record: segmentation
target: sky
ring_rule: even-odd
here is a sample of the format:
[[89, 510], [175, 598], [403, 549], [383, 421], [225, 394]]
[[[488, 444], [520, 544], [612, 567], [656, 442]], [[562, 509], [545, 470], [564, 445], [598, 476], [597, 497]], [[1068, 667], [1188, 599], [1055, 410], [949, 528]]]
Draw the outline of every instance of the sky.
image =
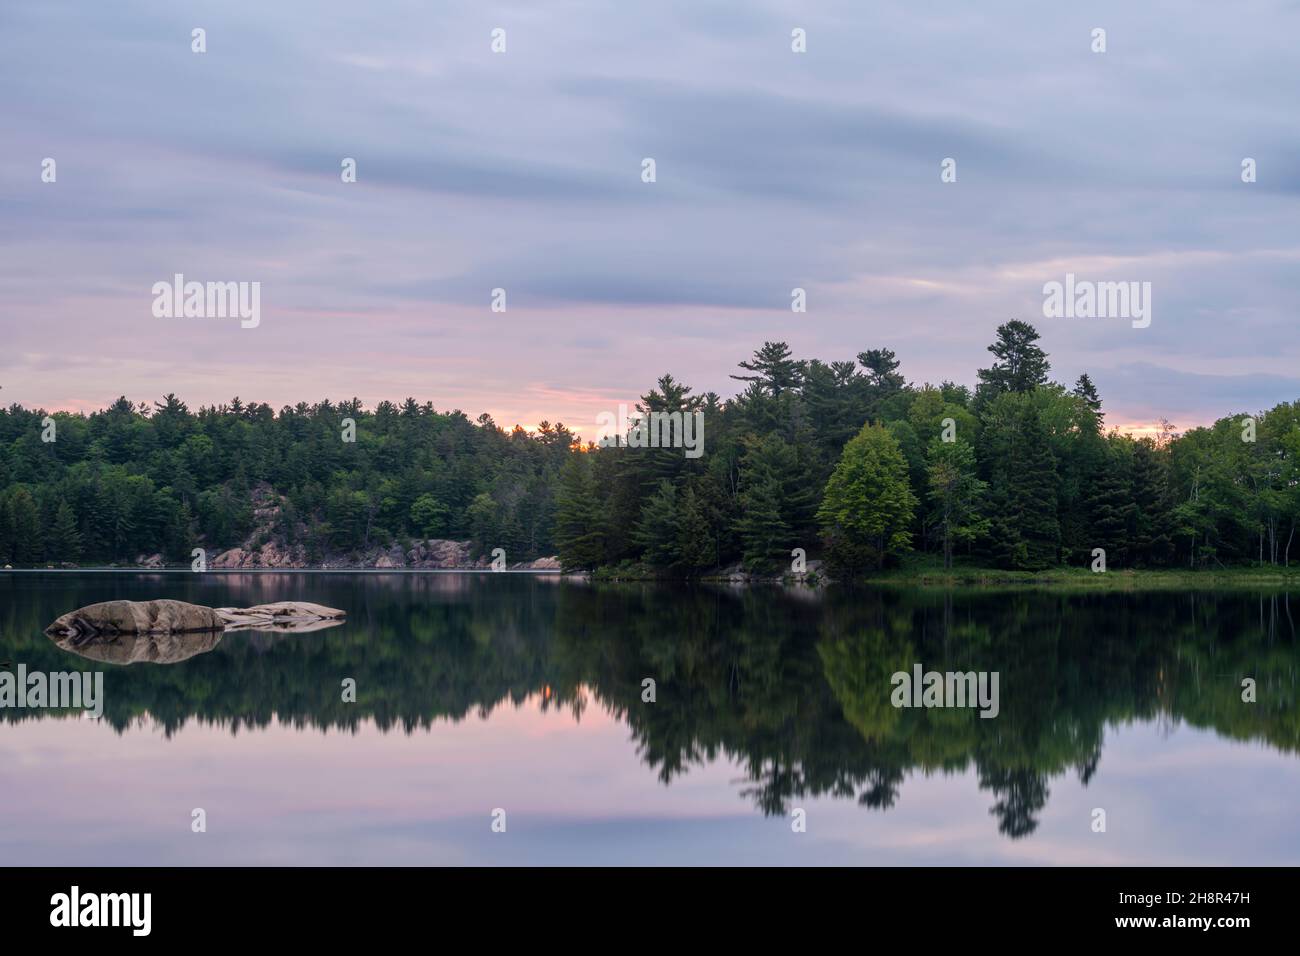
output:
[[[849, 359], [867, 348], [893, 348], [910, 382], [973, 382], [998, 325], [1016, 317], [1037, 325], [1059, 382], [1088, 371], [1104, 398], [1108, 424], [1140, 430], [1165, 417], [1180, 428], [1300, 398], [1300, 342], [1293, 313], [1300, 276], [1300, 86], [1294, 49], [1300, 2], [1236, 2], [885, 2], [434, 2], [313, 0], [46, 2], [0, 5], [0, 403], [83, 411], [175, 393], [194, 407], [226, 401], [417, 400], [530, 428], [547, 419], [594, 438], [598, 414], [634, 400], [667, 371], [701, 391], [735, 394], [734, 367], [767, 339], [788, 341], [798, 358]], [[1151, 325], [1139, 329], [1126, 318], [1045, 318], [1043, 285], [1070, 274], [1089, 281], [1151, 282]], [[153, 285], [178, 273], [193, 281], [260, 282], [262, 315], [255, 329], [234, 318], [156, 318]], [[807, 312], [791, 312], [791, 289], [806, 289]], [[206, 53], [192, 52], [192, 29], [206, 30]], [[356, 182], [342, 182], [343, 158], [356, 160]], [[792, 52], [792, 30], [806, 31], [806, 53]], [[941, 181], [944, 159], [956, 160], [956, 182]], [[1256, 182], [1242, 182], [1243, 159], [1255, 160]], [[506, 311], [490, 309], [495, 288], [506, 290]], [[655, 182], [642, 181], [643, 159], [655, 159]], [[41, 181], [45, 158], [55, 159], [55, 182]], [[505, 30], [505, 53], [491, 50], [496, 28]]]

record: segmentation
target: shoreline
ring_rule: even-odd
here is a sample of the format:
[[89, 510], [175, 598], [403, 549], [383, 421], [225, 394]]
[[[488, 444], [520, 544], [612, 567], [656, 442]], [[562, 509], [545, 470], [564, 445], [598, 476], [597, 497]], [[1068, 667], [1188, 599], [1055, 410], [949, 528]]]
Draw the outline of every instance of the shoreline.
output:
[[848, 581], [831, 579], [821, 573], [770, 575], [744, 575], [732, 571], [689, 578], [653, 573], [640, 569], [623, 573], [571, 571], [555, 568], [507, 568], [495, 571], [484, 567], [434, 568], [319, 567], [280, 568], [210, 568], [199, 572], [183, 565], [170, 567], [122, 567], [2, 568], [0, 574], [257, 575], [330, 574], [401, 575], [521, 575], [579, 580], [594, 584], [697, 584], [818, 590], [833, 587], [873, 587], [933, 590], [1047, 590], [1102, 591], [1288, 589], [1293, 585], [1300, 589], [1300, 566], [1289, 568], [1243, 568], [1206, 570], [1130, 569], [1094, 573], [1084, 568], [1056, 568], [1033, 573], [976, 567], [895, 569], [861, 576]]
[[535, 569], [522, 568], [494, 571], [489, 568], [474, 567], [458, 568], [386, 568], [366, 567], [344, 568], [209, 568], [203, 571], [195, 571], [185, 566], [163, 567], [127, 567], [98, 566], [94, 567], [54, 568], [0, 568], [0, 574], [13, 573], [40, 573], [44, 574], [63, 573], [75, 574], [81, 573], [166, 574], [201, 575], [276, 574], [403, 574], [412, 575], [435, 574], [506, 574], [545, 575], [569, 577], [584, 577], [588, 575], [567, 573], [558, 569], [539, 568]]

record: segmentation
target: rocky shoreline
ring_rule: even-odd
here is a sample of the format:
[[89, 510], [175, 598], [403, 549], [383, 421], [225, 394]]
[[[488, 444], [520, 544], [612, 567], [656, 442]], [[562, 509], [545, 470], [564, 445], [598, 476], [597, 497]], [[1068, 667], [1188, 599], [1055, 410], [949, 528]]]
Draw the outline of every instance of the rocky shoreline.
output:
[[[285, 547], [269, 541], [258, 548], [235, 547], [220, 551], [208, 549], [205, 553], [208, 570], [369, 570], [491, 570], [491, 556], [472, 557], [472, 542], [436, 539], [412, 542], [406, 550], [397, 545], [386, 548], [373, 548], [363, 553], [326, 555], [321, 561], [308, 561], [303, 545]], [[549, 556], [521, 562], [506, 562], [507, 570], [561, 571], [559, 557]], [[161, 554], [139, 555], [133, 567], [144, 569], [161, 569], [169, 566]]]

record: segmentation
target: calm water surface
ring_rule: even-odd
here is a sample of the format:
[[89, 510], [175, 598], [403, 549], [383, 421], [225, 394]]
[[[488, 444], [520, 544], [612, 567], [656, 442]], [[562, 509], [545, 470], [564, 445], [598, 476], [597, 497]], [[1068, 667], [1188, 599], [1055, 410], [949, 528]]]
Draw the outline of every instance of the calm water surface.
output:
[[[0, 662], [34, 671], [103, 670], [107, 702], [100, 722], [52, 711], [0, 709], [0, 864], [748, 864], [1300, 864], [1300, 716], [1296, 608], [1285, 594], [1223, 593], [1086, 594], [864, 591], [790, 594], [781, 590], [589, 585], [556, 577], [479, 574], [77, 574], [0, 574]], [[308, 634], [234, 633], [178, 664], [98, 664], [56, 647], [41, 631], [59, 614], [96, 601], [159, 596], [220, 607], [304, 599], [347, 610], [346, 625]], [[889, 703], [891, 673], [924, 669], [1000, 672], [1000, 715], [986, 720], [970, 709], [896, 709]], [[1242, 678], [1257, 680], [1257, 703], [1241, 702]], [[206, 810], [207, 833], [191, 833], [191, 810]], [[496, 808], [506, 810], [506, 833], [490, 831]], [[346, 677], [357, 681], [357, 702], [341, 700]], [[656, 702], [642, 701], [643, 679], [656, 680]], [[1106, 810], [1106, 832], [1092, 831], [1095, 807]], [[792, 832], [794, 811], [806, 813], [806, 833]]]

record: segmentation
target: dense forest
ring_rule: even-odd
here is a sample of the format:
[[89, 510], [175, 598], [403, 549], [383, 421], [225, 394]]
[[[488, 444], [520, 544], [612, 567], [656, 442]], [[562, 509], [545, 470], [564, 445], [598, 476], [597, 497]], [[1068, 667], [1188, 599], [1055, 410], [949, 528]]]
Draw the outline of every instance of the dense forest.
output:
[[584, 445], [561, 424], [503, 431], [485, 414], [476, 420], [411, 400], [366, 411], [358, 400], [274, 409], [238, 400], [193, 412], [173, 394], [149, 406], [121, 398], [106, 410], [86, 415], [11, 407], [0, 412], [0, 556], [13, 565], [129, 563], [151, 552], [186, 562], [193, 547], [221, 550], [240, 543], [257, 528], [257, 489], [281, 502], [268, 536], [305, 547], [309, 559], [432, 538], [470, 540], [479, 554], [500, 546], [514, 559], [557, 553], [569, 569], [611, 568], [690, 577], [739, 562], [752, 572], [789, 570], [795, 548], [843, 575], [883, 567], [911, 551], [1010, 570], [1092, 565], [1103, 548], [1107, 568], [1289, 565], [1300, 502], [1300, 402], [1223, 418], [1211, 426], [1141, 438], [1106, 430], [1101, 397], [1086, 373], [1070, 387], [1050, 381], [1050, 364], [1033, 326], [1014, 320], [998, 328], [989, 367], [978, 369], [976, 385], [907, 383], [892, 350], [871, 348], [845, 361], [796, 360], [785, 342], [767, 342], [731, 376], [744, 386], [732, 399], [699, 394], [667, 373], [639, 401], [640, 412], [699, 412], [703, 417], [703, 456], [687, 457], [682, 449]]

